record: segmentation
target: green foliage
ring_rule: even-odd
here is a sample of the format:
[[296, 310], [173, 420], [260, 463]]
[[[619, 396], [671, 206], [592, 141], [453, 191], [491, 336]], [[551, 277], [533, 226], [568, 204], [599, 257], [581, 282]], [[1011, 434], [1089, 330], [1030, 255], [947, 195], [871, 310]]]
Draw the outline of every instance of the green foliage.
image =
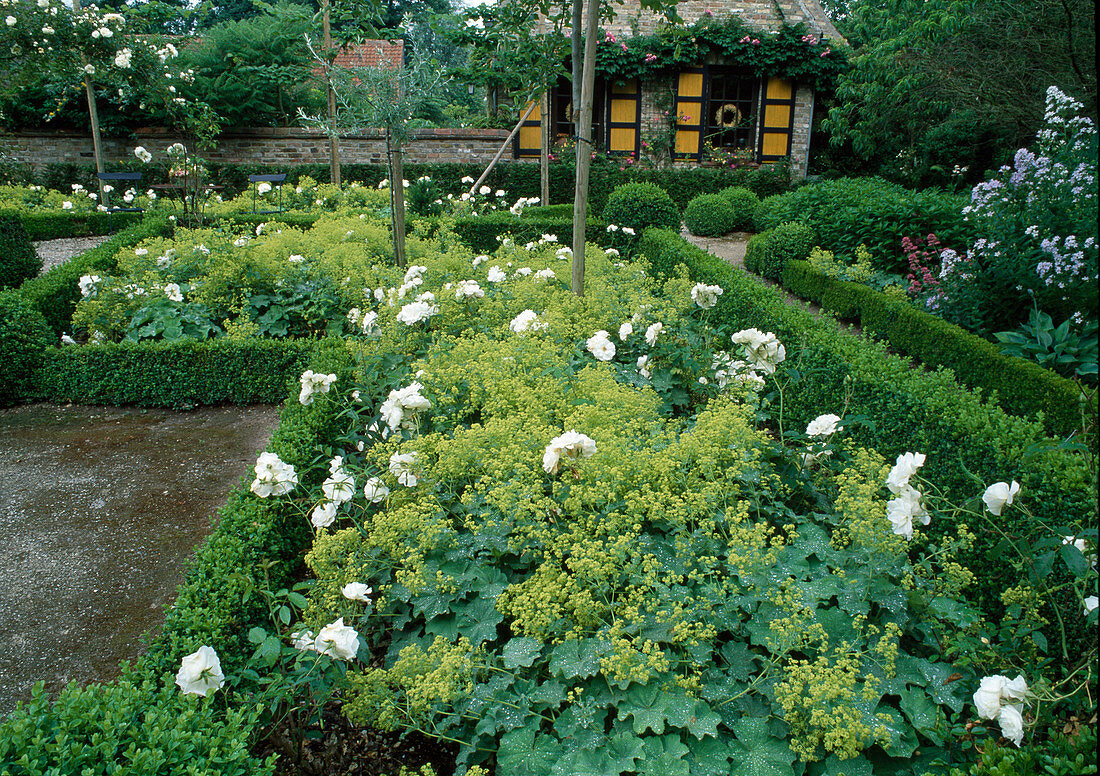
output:
[[813, 229], [805, 223], [798, 221], [782, 222], [769, 231], [767, 238], [763, 245], [763, 251], [758, 263], [758, 271], [763, 276], [776, 281], [780, 280], [784, 269], [789, 262], [803, 260], [809, 255], [815, 244], [816, 236]]
[[0, 407], [8, 406], [15, 403], [33, 390], [46, 348], [55, 342], [55, 336], [47, 326], [43, 316], [15, 291], [0, 291], [0, 362], [5, 364], [7, 375], [0, 388]]
[[646, 228], [651, 227], [679, 229], [681, 221], [680, 211], [666, 191], [655, 184], [643, 182], [621, 184], [611, 194], [603, 211], [603, 218], [607, 223], [632, 228], [639, 233]]
[[965, 769], [951, 769], [950, 776], [1032, 776], [1037, 773], [1046, 776], [1089, 776], [1097, 773], [1097, 735], [1095, 729], [1085, 726], [1072, 736], [1056, 733], [1047, 741], [1027, 745], [1022, 748], [1002, 746], [991, 744], [982, 754], [979, 761]]
[[80, 687], [72, 682], [54, 701], [38, 684], [32, 698], [0, 723], [0, 771], [11, 776], [105, 776], [123, 771], [134, 774], [187, 773], [197, 776], [249, 776], [275, 773], [274, 757], [263, 761], [250, 753], [252, 728], [259, 714], [253, 709], [220, 711], [215, 703], [181, 696], [169, 676], [144, 678], [129, 674], [115, 684]]
[[1080, 389], [1074, 384], [1011, 354], [1003, 354], [997, 346], [940, 318], [916, 309], [909, 304], [863, 285], [831, 277], [808, 262], [792, 262], [787, 265], [782, 278], [784, 288], [801, 297], [815, 302], [843, 319], [855, 321], [884, 340], [894, 352], [915, 357], [930, 368], [947, 367], [961, 383], [973, 389], [996, 395], [996, 403], [1013, 415], [1035, 418], [1042, 412], [1042, 423], [1051, 436], [1065, 436], [1081, 429]]
[[21, 213], [22, 222], [31, 240], [36, 241], [76, 237], [110, 234], [131, 226], [142, 219], [142, 214], [129, 212], [107, 213], [92, 211], [83, 213], [50, 212], [33, 211]]
[[772, 234], [771, 230], [764, 230], [752, 236], [747, 243], [744, 264], [746, 270], [755, 274], [763, 274], [762, 268], [764, 267], [768, 253], [768, 247]]
[[[543, 215], [544, 208], [527, 208], [519, 218], [505, 211], [482, 216], [457, 218], [452, 226], [455, 234], [476, 253], [490, 253], [496, 250], [504, 237], [509, 236], [518, 244], [539, 240], [543, 234], [554, 234], [564, 239], [572, 233], [572, 207], [568, 206], [567, 213], [560, 214], [552, 212], [548, 215]], [[608, 240], [605, 231], [606, 222], [590, 216], [586, 225], [587, 241], [603, 245]]]
[[35, 277], [41, 268], [41, 262], [23, 225], [19, 213], [11, 211], [0, 211], [0, 289], [20, 287], [26, 279]]
[[1087, 321], [1078, 332], [1071, 330], [1071, 320], [1066, 320], [1056, 328], [1049, 315], [1035, 308], [1027, 322], [1014, 332], [1000, 332], [995, 335], [1001, 343], [1001, 351], [1007, 355], [1033, 360], [1045, 368], [1050, 369], [1065, 377], [1080, 376], [1091, 385], [1096, 385], [1097, 365], [1097, 335], [1098, 325], [1096, 320]]
[[[852, 430], [853, 439], [876, 449], [888, 459], [906, 451], [918, 450], [928, 455], [927, 476], [942, 489], [968, 491], [977, 478], [986, 483], [1016, 480], [1032, 495], [1036, 520], [1004, 519], [1004, 529], [1031, 538], [1042, 523], [1056, 525], [1068, 515], [1095, 516], [1095, 481], [1081, 459], [1048, 438], [1041, 424], [1010, 416], [994, 403], [958, 386], [951, 371], [922, 372], [913, 370], [906, 359], [888, 355], [883, 347], [835, 330], [828, 322], [815, 320], [809, 313], [790, 307], [772, 290], [759, 285], [716, 258], [685, 243], [677, 234], [654, 230], [640, 241], [641, 253], [651, 257], [658, 251], [675, 250], [695, 281], [720, 284], [725, 290], [714, 312], [732, 327], [754, 326], [775, 332], [783, 340], [805, 343], [800, 370], [807, 377], [787, 403], [791, 425], [807, 423], [850, 391], [849, 412], [871, 419], [873, 425]], [[1000, 607], [998, 584], [989, 574], [980, 578], [974, 597], [995, 612]], [[980, 537], [973, 556], [974, 562], [995, 565], [1000, 562], [993, 537]], [[1077, 399], [1063, 394], [1056, 428], [1066, 428], [1075, 416], [1067, 410]], [[1051, 375], [1036, 370], [1034, 387], [1026, 389], [1038, 394], [1049, 390]], [[911, 341], [937, 345], [913, 325]], [[907, 310], [888, 299], [883, 315]], [[932, 526], [932, 533], [951, 530], [949, 525]], [[960, 349], [960, 360], [970, 357], [967, 345]], [[1025, 362], [1016, 362], [1021, 375], [1030, 368]], [[1092, 639], [1081, 628], [1073, 638]], [[871, 290], [857, 286], [854, 292], [872, 294]], [[1053, 643], [1057, 629], [1046, 629]]]
[[309, 11], [299, 4], [285, 2], [265, 7], [262, 14], [246, 20], [224, 22], [208, 29], [196, 44], [182, 49], [179, 63], [180, 69], [194, 69], [194, 82], [186, 87], [187, 96], [204, 101], [215, 111], [225, 126], [286, 126], [296, 120], [298, 109], [315, 110], [320, 100], [309, 81], [312, 61], [302, 36], [311, 29]]
[[311, 341], [233, 340], [224, 338], [212, 341], [185, 339], [174, 342], [162, 342], [110, 344], [51, 349], [46, 352], [37, 393], [43, 400], [88, 404], [133, 405], [181, 408], [229, 402], [241, 404], [280, 402], [286, 397], [286, 381], [303, 370], [315, 345]]
[[80, 277], [86, 274], [109, 273], [117, 266], [116, 255], [121, 248], [134, 245], [147, 238], [167, 233], [169, 227], [166, 218], [147, 217], [140, 222], [122, 231], [103, 244], [53, 268], [43, 276], [29, 280], [21, 287], [20, 292], [28, 302], [41, 312], [57, 337], [71, 330], [71, 319], [77, 303], [81, 298], [78, 284]]
[[911, 185], [956, 185], [964, 180], [972, 184], [1009, 159], [1038, 129], [1043, 112], [1043, 93], [1052, 83], [1096, 106], [1096, 89], [1094, 8], [1084, 0], [1037, 0], [1024, 6], [988, 0], [970, 2], [903, 0], [859, 0], [847, 4], [849, 11], [838, 26], [855, 50], [851, 69], [837, 76], [836, 97], [824, 126], [836, 151], [863, 170]]
[[763, 201], [754, 219], [758, 231], [773, 228], [784, 221], [800, 220], [812, 226], [821, 247], [839, 254], [854, 255], [858, 246], [863, 245], [871, 252], [875, 268], [885, 271], [905, 274], [910, 269], [901, 247], [901, 239], [906, 236], [935, 233], [944, 245], [965, 246], [973, 231], [965, 221], [962, 211], [965, 201], [964, 197], [932, 191], [915, 192], [876, 178], [828, 180], [801, 187], [776, 199]]
[[688, 205], [684, 212], [683, 219], [685, 225], [691, 234], [698, 236], [711, 237], [723, 236], [734, 230], [737, 217], [735, 209], [727, 198], [719, 194], [703, 194], [693, 199]]
[[733, 231], [739, 231], [752, 230], [755, 213], [761, 201], [760, 196], [752, 190], [743, 186], [730, 186], [717, 192], [729, 201], [734, 211], [734, 218]]

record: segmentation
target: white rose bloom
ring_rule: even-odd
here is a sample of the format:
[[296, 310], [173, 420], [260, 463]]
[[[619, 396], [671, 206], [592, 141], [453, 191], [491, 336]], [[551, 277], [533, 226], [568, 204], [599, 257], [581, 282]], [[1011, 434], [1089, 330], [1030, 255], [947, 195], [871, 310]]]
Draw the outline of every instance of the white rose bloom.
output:
[[292, 644], [294, 648], [300, 651], [316, 651], [316, 646], [315, 642], [316, 636], [309, 629], [297, 631], [291, 634]]
[[691, 297], [698, 306], [703, 309], [709, 309], [714, 307], [717, 302], [717, 297], [723, 294], [723, 290], [720, 286], [714, 285], [706, 285], [702, 283], [697, 283], [691, 290]]
[[621, 231], [625, 234], [631, 236], [635, 235], [635, 230], [630, 227], [622, 227]]
[[455, 298], [460, 301], [466, 299], [483, 298], [485, 294], [477, 282], [473, 280], [463, 280], [458, 283], [455, 289]]
[[637, 363], [637, 372], [644, 378], [649, 379], [652, 375], [652, 371], [648, 364], [649, 360], [649, 355], [638, 356]]
[[890, 500], [887, 505], [887, 516], [891, 523], [894, 533], [911, 540], [913, 535], [915, 521], [927, 526], [930, 522], [930, 517], [920, 502], [921, 494], [916, 490], [908, 486], [895, 498]]
[[143, 163], [147, 163], [151, 161], [152, 155], [149, 151], [142, 146], [139, 146], [134, 149], [134, 155]]
[[925, 462], [925, 455], [921, 453], [912, 453], [908, 452], [898, 456], [895, 465], [888, 474], [886, 485], [891, 493], [899, 494], [907, 487], [910, 479]]
[[183, 297], [182, 292], [179, 285], [175, 283], [170, 283], [165, 285], [164, 292], [168, 299], [174, 302], [183, 302]]
[[1002, 692], [1008, 681], [1006, 677], [1000, 675], [986, 676], [981, 680], [979, 688], [973, 695], [973, 702], [981, 718], [992, 720], [1000, 715]]
[[91, 297], [95, 297], [97, 292], [96, 285], [102, 279], [96, 275], [84, 275], [79, 279], [78, 284], [80, 291], [82, 297], [86, 298]]
[[464, 176], [459, 182], [465, 185], [472, 184], [476, 181], [472, 176]]
[[131, 65], [131, 60], [132, 54], [130, 49], [124, 49], [119, 51], [114, 60], [114, 64], [121, 69], [129, 69]]
[[13, 15], [9, 15], [5, 18], [5, 22], [7, 26], [11, 27], [16, 25], [17, 21], [16, 17], [12, 16]]
[[1005, 682], [1001, 691], [1002, 697], [1019, 702], [1025, 701], [1033, 695], [1029, 689], [1026, 680], [1022, 675], [1018, 675], [1015, 679]]
[[537, 279], [556, 279], [556, 276], [554, 272], [551, 268], [546, 268], [536, 272], [534, 276], [536, 280]]
[[214, 649], [204, 644], [195, 652], [183, 657], [175, 682], [184, 694], [206, 695], [212, 690], [216, 690], [224, 686], [225, 678], [220, 665], [220, 660]]
[[664, 328], [662, 322], [656, 322], [648, 327], [645, 334], [645, 341], [651, 348], [655, 345], [659, 336]]
[[364, 487], [364, 497], [369, 501], [373, 503], [378, 503], [384, 500], [389, 494], [389, 489], [382, 480], [376, 477], [370, 477], [367, 481]]
[[609, 333], [605, 330], [600, 330], [587, 340], [587, 349], [596, 359], [604, 362], [612, 360], [615, 356], [616, 350], [614, 343], [609, 338]]
[[375, 311], [369, 311], [363, 314], [361, 321], [361, 328], [364, 335], [371, 336], [379, 336], [381, 333], [381, 329], [378, 324], [378, 313]]
[[265, 182], [261, 182], [257, 184], [257, 192], [259, 195], [263, 195], [271, 191], [272, 187], [270, 183]]
[[304, 405], [308, 405], [312, 404], [315, 393], [327, 394], [338, 377], [334, 374], [324, 374], [316, 373], [311, 370], [307, 370], [301, 376], [300, 380], [301, 388], [299, 399], [300, 403]]
[[68, 210], [73, 208], [73, 203], [67, 200], [62, 203], [62, 209], [64, 210]]
[[406, 487], [415, 487], [418, 483], [419, 479], [414, 470], [418, 459], [418, 454], [415, 452], [406, 454], [394, 453], [389, 460], [389, 471], [396, 477], [399, 484]]
[[325, 626], [318, 635], [315, 641], [315, 647], [318, 652], [338, 659], [347, 660], [355, 659], [359, 648], [359, 641], [358, 634], [353, 628], [344, 625], [343, 617]]
[[545, 449], [543, 459], [543, 469], [550, 474], [556, 474], [560, 469], [561, 458], [565, 457], [574, 460], [581, 458], [589, 458], [597, 452], [596, 444], [591, 438], [574, 430], [570, 430], [552, 440]]
[[1003, 706], [998, 720], [1003, 735], [1010, 740], [1017, 746], [1021, 746], [1024, 734], [1024, 723], [1021, 710], [1021, 705], [1017, 704], [1011, 704]]
[[88, 64], [83, 67], [83, 72], [88, 75], [95, 75], [96, 71], [95, 66]]
[[355, 494], [355, 484], [353, 476], [340, 467], [322, 483], [322, 491], [326, 498], [330, 499], [334, 507], [338, 506], [351, 500]]
[[491, 266], [488, 272], [487, 278], [489, 282], [497, 283], [502, 282], [507, 278], [506, 273], [497, 266]]
[[349, 600], [365, 602], [370, 602], [369, 595], [374, 591], [371, 587], [365, 584], [356, 582], [351, 582], [342, 587], [341, 591], [343, 596]]
[[489, 186], [483, 185], [478, 189], [478, 193], [482, 195], [487, 195], [491, 193], [492, 189]]
[[427, 302], [422, 301], [418, 302], [415, 301], [403, 306], [396, 316], [397, 320], [407, 326], [411, 326], [421, 321], [424, 321], [438, 313], [438, 307]]
[[488, 255], [482, 254], [475, 257], [472, 261], [472, 266], [476, 267], [490, 259]]
[[758, 369], [766, 374], [773, 374], [778, 364], [785, 360], [785, 349], [772, 332], [765, 333], [754, 328], [740, 331], [731, 336], [731, 341], [744, 347], [746, 356], [754, 369]]
[[256, 476], [250, 487], [251, 492], [262, 498], [270, 496], [280, 496], [289, 493], [298, 482], [297, 475], [293, 465], [283, 463], [275, 453], [265, 452], [260, 454], [254, 469]]
[[988, 511], [995, 516], [1000, 516], [1004, 507], [1013, 503], [1015, 496], [1020, 492], [1020, 484], [1013, 479], [1011, 485], [1005, 482], [997, 482], [987, 488], [982, 497]]
[[629, 321], [624, 323], [619, 327], [618, 334], [620, 341], [625, 341], [633, 332], [633, 325]]
[[819, 416], [809, 423], [806, 429], [806, 435], [812, 437], [828, 437], [837, 431], [840, 418], [833, 414], [824, 414]]
[[538, 314], [528, 308], [522, 312], [513, 319], [509, 325], [510, 330], [518, 334], [523, 334], [529, 331], [534, 331], [540, 328], [545, 328], [545, 324], [541, 324], [538, 319]]
[[337, 512], [337, 504], [330, 502], [324, 502], [316, 506], [311, 514], [311, 524], [316, 528], [328, 527], [334, 523]]
[[528, 267], [519, 267], [514, 273], [513, 277], [523, 277], [531, 275], [534, 271]]
[[1097, 596], [1089, 596], [1084, 599], [1084, 615], [1087, 617], [1092, 611], [1096, 610], [1100, 601]]

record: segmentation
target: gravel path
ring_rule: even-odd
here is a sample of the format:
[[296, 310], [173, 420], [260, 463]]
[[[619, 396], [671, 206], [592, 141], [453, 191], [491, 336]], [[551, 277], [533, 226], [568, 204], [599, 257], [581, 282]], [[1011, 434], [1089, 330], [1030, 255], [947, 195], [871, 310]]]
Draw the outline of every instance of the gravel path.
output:
[[110, 239], [111, 235], [100, 236], [67, 238], [35, 242], [34, 245], [37, 253], [43, 263], [40, 274], [44, 274], [52, 268], [67, 261], [77, 255], [97, 246]]

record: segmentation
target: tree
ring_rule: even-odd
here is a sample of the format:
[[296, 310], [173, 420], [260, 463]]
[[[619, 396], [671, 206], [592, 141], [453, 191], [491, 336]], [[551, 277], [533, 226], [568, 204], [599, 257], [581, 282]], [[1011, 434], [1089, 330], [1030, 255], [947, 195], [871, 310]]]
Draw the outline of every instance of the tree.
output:
[[1093, 3], [1084, 0], [851, 0], [837, 25], [856, 50], [852, 70], [838, 79], [835, 104], [824, 123], [834, 146], [846, 146], [867, 168], [913, 183], [943, 182], [952, 165], [969, 166], [972, 178], [980, 178], [984, 169], [1006, 162], [1006, 157], [1033, 137], [1042, 121], [1046, 89], [1053, 84], [1081, 100], [1096, 115], [1095, 29]]

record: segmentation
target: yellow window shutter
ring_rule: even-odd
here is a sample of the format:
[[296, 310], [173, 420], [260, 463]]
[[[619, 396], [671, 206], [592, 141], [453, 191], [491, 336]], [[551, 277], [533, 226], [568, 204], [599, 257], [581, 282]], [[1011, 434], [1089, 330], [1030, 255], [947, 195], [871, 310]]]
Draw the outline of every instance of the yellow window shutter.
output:
[[760, 158], [762, 162], [775, 162], [790, 155], [794, 112], [794, 84], [779, 78], [767, 78], [762, 105], [763, 114], [761, 125], [760, 148]]
[[638, 150], [638, 130], [640, 115], [640, 83], [636, 78], [627, 82], [612, 84], [609, 95], [606, 147], [611, 154], [636, 154]]
[[675, 105], [678, 116], [674, 152], [677, 158], [698, 158], [702, 148], [702, 134], [704, 106], [704, 71], [700, 69], [691, 69], [680, 72], [678, 79]]
[[[541, 150], [541, 106], [540, 101], [534, 101], [534, 108], [530, 115], [521, 127], [514, 142], [515, 158], [536, 158], [540, 156]], [[533, 104], [529, 102], [521, 109], [521, 116]]]

